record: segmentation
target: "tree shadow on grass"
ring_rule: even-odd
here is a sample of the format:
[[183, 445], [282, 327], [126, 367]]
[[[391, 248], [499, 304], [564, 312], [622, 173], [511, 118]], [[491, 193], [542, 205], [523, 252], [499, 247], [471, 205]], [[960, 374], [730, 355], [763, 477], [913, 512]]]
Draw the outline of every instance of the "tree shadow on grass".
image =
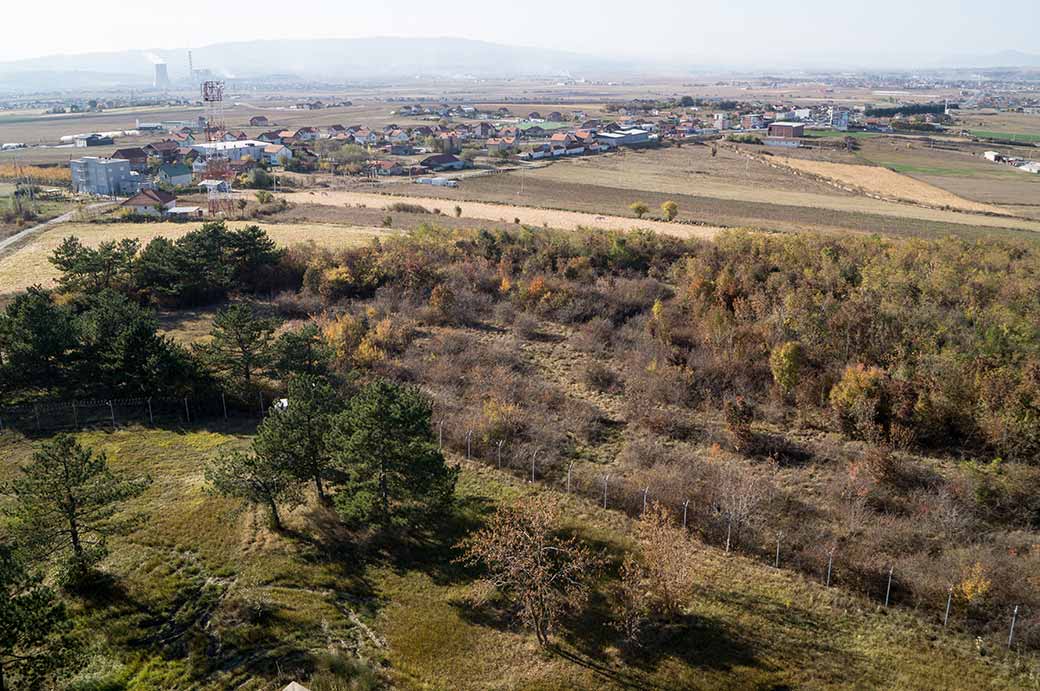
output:
[[458, 545], [465, 537], [482, 526], [486, 518], [494, 509], [494, 501], [485, 497], [468, 496], [458, 498], [449, 513], [424, 526], [413, 525], [400, 528], [388, 528], [373, 537], [371, 558], [373, 562], [388, 566], [398, 573], [417, 571], [427, 575], [436, 585], [446, 585], [473, 578], [473, 569], [455, 561], [461, 554]]

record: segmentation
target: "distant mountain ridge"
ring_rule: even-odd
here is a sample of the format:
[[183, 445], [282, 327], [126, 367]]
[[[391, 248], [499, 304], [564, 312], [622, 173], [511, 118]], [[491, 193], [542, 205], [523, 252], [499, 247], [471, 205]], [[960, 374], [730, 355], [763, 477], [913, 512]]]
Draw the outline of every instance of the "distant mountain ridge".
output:
[[[562, 51], [511, 46], [458, 38], [363, 38], [359, 39], [266, 40], [223, 43], [191, 49], [194, 69], [208, 69], [224, 77], [260, 77], [271, 74], [295, 74], [302, 78], [341, 80], [383, 79], [420, 76], [435, 77], [478, 77], [565, 76], [626, 70], [627, 63]], [[0, 75], [93, 73], [124, 74], [129, 82], [151, 81], [154, 62], [167, 62], [170, 78], [176, 80], [188, 78], [187, 50], [141, 50], [50, 56], [0, 63]]]

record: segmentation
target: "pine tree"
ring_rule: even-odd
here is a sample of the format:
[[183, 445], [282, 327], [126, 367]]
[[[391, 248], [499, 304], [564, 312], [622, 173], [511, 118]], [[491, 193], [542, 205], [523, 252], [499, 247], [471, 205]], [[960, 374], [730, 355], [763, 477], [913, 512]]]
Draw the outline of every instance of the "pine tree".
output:
[[83, 585], [95, 566], [107, 553], [106, 543], [109, 536], [123, 533], [133, 525], [133, 520], [117, 517], [127, 500], [140, 494], [150, 482], [147, 478], [131, 479], [115, 473], [108, 468], [106, 455], [82, 446], [70, 435], [62, 434], [45, 443], [35, 452], [31, 464], [21, 467], [21, 476], [12, 482], [9, 491], [16, 501], [6, 512], [14, 521], [15, 530], [23, 536], [27, 545], [62, 561], [62, 582], [72, 586]]
[[267, 507], [272, 526], [280, 531], [283, 526], [279, 510], [279, 504], [296, 505], [300, 500], [297, 481], [284, 469], [264, 456], [233, 451], [210, 462], [205, 469], [205, 476], [216, 492], [224, 496], [239, 498], [250, 504]]
[[248, 305], [236, 304], [220, 311], [215, 318], [210, 342], [196, 347], [205, 362], [217, 373], [225, 377], [242, 393], [250, 392], [256, 381], [257, 376], [265, 372], [272, 362], [275, 324], [273, 320], [260, 317]]
[[342, 407], [338, 397], [330, 385], [320, 377], [302, 375], [293, 378], [288, 386], [287, 407], [282, 410], [273, 410], [260, 426], [253, 444], [254, 449], [259, 456], [269, 460], [271, 464], [281, 468], [300, 481], [313, 481], [319, 498], [325, 500], [325, 483], [332, 465], [325, 443], [325, 435], [334, 416]]
[[420, 523], [427, 515], [445, 510], [452, 500], [458, 469], [449, 467], [433, 439], [430, 427], [431, 406], [417, 388], [405, 387], [387, 381], [378, 381], [369, 385], [350, 401], [346, 409], [335, 418], [328, 440], [332, 458], [346, 476], [335, 498], [336, 508], [346, 519], [355, 521], [376, 519], [384, 525], [409, 519]]
[[0, 543], [0, 691], [17, 684], [17, 688], [37, 688], [45, 680], [70, 662], [72, 653], [67, 634], [70, 628], [65, 609], [53, 590], [43, 585], [41, 575], [30, 572], [24, 559], [10, 544]]

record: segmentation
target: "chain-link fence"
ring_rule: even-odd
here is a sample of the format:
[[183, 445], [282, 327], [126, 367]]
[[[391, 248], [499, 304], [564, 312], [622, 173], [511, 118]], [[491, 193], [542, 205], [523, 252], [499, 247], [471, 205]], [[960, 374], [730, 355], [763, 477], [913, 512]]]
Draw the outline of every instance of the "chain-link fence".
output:
[[223, 394], [200, 397], [152, 397], [100, 400], [51, 401], [17, 406], [0, 407], [0, 431], [12, 429], [26, 433], [47, 432], [80, 429], [113, 428], [129, 425], [183, 425], [206, 421], [251, 418], [259, 419], [274, 400], [270, 397], [258, 392], [255, 402], [244, 401], [239, 398]]
[[[504, 441], [488, 441], [477, 438], [472, 431], [458, 429], [445, 420], [434, 419], [433, 434], [443, 449], [470, 460], [496, 467], [528, 482], [536, 482], [555, 490], [583, 497], [605, 509], [623, 512], [633, 518], [638, 518], [652, 502], [666, 507], [675, 522], [705, 543], [764, 562], [775, 568], [795, 571], [828, 587], [840, 587], [863, 595], [882, 607], [901, 606], [928, 613], [936, 624], [944, 627], [958, 623], [961, 604], [954, 597], [954, 586], [944, 589], [934, 602], [921, 602], [921, 596], [900, 580], [900, 573], [894, 564], [880, 564], [870, 567], [843, 559], [843, 552], [853, 549], [826, 539], [814, 540], [809, 536], [779, 527], [772, 527], [757, 518], [703, 499], [697, 501], [667, 487], [637, 486], [608, 467], [595, 468], [569, 461], [542, 448], [523, 445], [512, 448]], [[1017, 644], [1034, 645], [1040, 632], [1040, 617], [1017, 605], [1007, 607], [1006, 645], [1009, 649]]]

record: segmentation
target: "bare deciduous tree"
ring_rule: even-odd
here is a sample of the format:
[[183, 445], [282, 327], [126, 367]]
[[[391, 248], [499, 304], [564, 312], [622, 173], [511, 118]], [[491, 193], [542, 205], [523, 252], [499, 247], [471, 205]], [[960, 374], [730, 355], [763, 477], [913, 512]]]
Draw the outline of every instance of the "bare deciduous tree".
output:
[[559, 509], [556, 500], [545, 494], [524, 498], [513, 504], [499, 509], [491, 518], [487, 526], [464, 541], [461, 562], [474, 565], [481, 565], [488, 571], [479, 590], [482, 601], [497, 591], [516, 604], [522, 622], [534, 630], [540, 645], [546, 646], [561, 616], [578, 609], [588, 600], [591, 579], [602, 564], [602, 559], [574, 537], [562, 537], [558, 532]]
[[628, 639], [636, 639], [645, 624], [654, 619], [673, 621], [681, 615], [696, 589], [695, 548], [686, 531], [679, 527], [668, 510], [654, 501], [643, 515], [636, 529], [637, 552], [627, 556], [623, 565], [620, 592], [621, 600], [620, 627]]
[[758, 509], [771, 497], [772, 489], [770, 484], [757, 474], [737, 462], [721, 462], [717, 467], [713, 484], [714, 489], [713, 508], [727, 530], [726, 551], [730, 549], [732, 539], [738, 535], [740, 529], [754, 522]]

